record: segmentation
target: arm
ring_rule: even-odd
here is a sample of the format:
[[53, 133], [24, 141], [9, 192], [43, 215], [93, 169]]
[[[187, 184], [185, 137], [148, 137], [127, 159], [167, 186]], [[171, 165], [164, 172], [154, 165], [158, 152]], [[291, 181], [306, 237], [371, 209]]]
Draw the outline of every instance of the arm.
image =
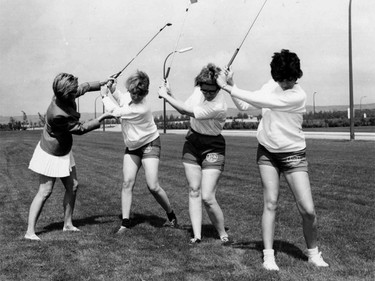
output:
[[61, 132], [68, 131], [72, 134], [78, 135], [82, 135], [98, 128], [100, 128], [100, 122], [101, 122], [106, 119], [113, 118], [113, 116], [109, 113], [105, 113], [103, 114], [97, 118], [89, 121], [84, 122], [80, 122], [80, 121], [75, 119], [75, 118], [63, 116], [56, 116], [56, 117], [53, 122], [54, 122], [54, 127], [57, 128], [56, 132]]
[[190, 116], [191, 117], [195, 117], [193, 109], [188, 106], [183, 102], [173, 97], [170, 89], [167, 84], [163, 82], [158, 91], [159, 97], [163, 98], [173, 107], [181, 114]]
[[[237, 108], [241, 110], [238, 106], [244, 108], [243, 102], [247, 103], [257, 108], [270, 108], [275, 109], [281, 111], [297, 111], [301, 110], [304, 106], [305, 99], [304, 96], [298, 93], [298, 90], [293, 89], [277, 93], [275, 90], [277, 86], [275, 82], [271, 80], [263, 86], [260, 90], [251, 92], [240, 89], [234, 85], [233, 77], [233, 73], [231, 69], [221, 72], [217, 80], [218, 85], [225, 91], [229, 93], [237, 107]], [[242, 101], [242, 105], [239, 103], [235, 103], [239, 100]]]
[[267, 83], [262, 89], [253, 92], [242, 90], [234, 86], [232, 87], [231, 94], [232, 97], [237, 98], [250, 104], [258, 108], [267, 108], [274, 109], [280, 111], [287, 111], [291, 112], [302, 109], [304, 106], [304, 96], [300, 94], [296, 91], [292, 89], [279, 93], [275, 93], [274, 90], [269, 88]]
[[114, 79], [115, 78], [109, 78], [103, 81], [86, 82], [79, 85], [78, 88], [76, 98], [77, 98], [83, 95], [87, 92], [95, 91], [99, 91], [101, 88], [101, 86], [103, 86], [112, 81], [113, 83]]
[[[106, 111], [111, 113], [114, 117], [119, 118], [119, 117], [126, 118], [132, 118], [138, 115], [138, 113], [133, 112], [133, 111], [128, 105], [123, 96], [125, 94], [123, 94], [119, 92], [111, 85], [112, 86], [103, 86], [101, 89], [102, 102], [104, 106]], [[112, 96], [111, 92], [115, 94]]]

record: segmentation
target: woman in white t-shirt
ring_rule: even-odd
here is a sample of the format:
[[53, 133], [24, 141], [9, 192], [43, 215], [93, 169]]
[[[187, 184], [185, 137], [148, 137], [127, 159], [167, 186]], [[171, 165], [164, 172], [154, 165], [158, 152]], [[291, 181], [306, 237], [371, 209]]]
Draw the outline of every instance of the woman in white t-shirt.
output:
[[283, 50], [279, 53], [274, 53], [271, 63], [271, 74], [273, 79], [264, 85], [260, 90], [251, 92], [239, 89], [234, 84], [232, 71], [227, 70], [221, 73], [217, 81], [218, 85], [231, 95], [234, 102], [239, 109], [245, 110], [251, 105], [262, 110], [262, 118], [257, 131], [258, 146], [257, 161], [264, 190], [264, 204], [262, 220], [262, 226], [264, 249], [264, 260], [263, 267], [268, 270], [280, 270], [275, 261], [273, 246], [274, 238], [275, 218], [279, 192], [280, 174], [283, 173], [290, 188], [294, 195], [295, 200], [302, 219], [303, 232], [307, 246], [308, 261], [318, 267], [327, 267], [328, 265], [322, 258], [317, 246], [317, 220], [310, 186], [306, 156], [306, 144], [302, 127], [303, 115], [305, 111], [306, 95], [304, 91], [296, 81], [304, 74], [300, 68], [300, 61], [297, 55], [287, 50]]
[[221, 69], [212, 64], [207, 64], [195, 79], [195, 87], [191, 96], [184, 103], [173, 96], [169, 87], [168, 83], [163, 82], [159, 89], [159, 96], [163, 98], [177, 110], [182, 114], [190, 116], [190, 128], [186, 136], [186, 140], [183, 149], [183, 155], [182, 159], [189, 187], [189, 211], [194, 237], [190, 240], [190, 244], [196, 244], [201, 242], [202, 217], [202, 201], [212, 223], [218, 232], [220, 238], [223, 243], [228, 243], [229, 239], [224, 226], [224, 218], [223, 213], [216, 199], [216, 194], [218, 182], [221, 174], [224, 169], [225, 155], [225, 140], [221, 133], [225, 123], [227, 106], [219, 87], [216, 82], [216, 77], [220, 73]]
[[123, 170], [124, 180], [121, 193], [122, 213], [122, 224], [117, 233], [119, 234], [124, 232], [131, 227], [130, 214], [133, 192], [137, 174], [141, 166], [144, 167], [147, 185], [149, 190], [156, 200], [166, 212], [168, 219], [165, 226], [177, 227], [177, 219], [171, 207], [167, 194], [161, 187], [158, 180], [158, 172], [161, 146], [159, 134], [150, 107], [146, 101], [146, 97], [149, 91], [149, 78], [147, 74], [141, 71], [137, 71], [127, 79], [125, 85], [128, 91], [125, 93], [116, 90], [116, 83], [109, 82], [108, 87], [103, 87], [101, 92], [102, 100], [106, 110], [116, 117], [120, 118], [125, 145], [126, 146], [123, 163]]

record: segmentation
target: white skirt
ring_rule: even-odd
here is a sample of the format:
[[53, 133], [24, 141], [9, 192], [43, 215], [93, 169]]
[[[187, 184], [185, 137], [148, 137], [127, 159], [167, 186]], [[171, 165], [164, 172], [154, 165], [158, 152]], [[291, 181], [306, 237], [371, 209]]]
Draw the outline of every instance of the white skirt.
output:
[[73, 156], [73, 152], [71, 150], [67, 155], [61, 156], [56, 156], [49, 154], [43, 150], [40, 146], [40, 141], [35, 149], [28, 168], [37, 173], [50, 177], [58, 178], [65, 177], [69, 176], [72, 169], [75, 165], [75, 161]]

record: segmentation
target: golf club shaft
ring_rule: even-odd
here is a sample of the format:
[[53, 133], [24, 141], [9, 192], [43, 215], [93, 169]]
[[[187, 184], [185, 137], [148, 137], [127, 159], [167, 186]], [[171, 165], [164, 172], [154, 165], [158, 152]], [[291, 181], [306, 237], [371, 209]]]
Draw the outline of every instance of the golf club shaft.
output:
[[229, 68], [233, 62], [239, 51], [247, 37], [250, 31], [255, 23], [261, 12], [267, 1], [268, 0], [265, 0], [262, 6], [256, 16], [247, 32], [239, 47], [236, 49], [232, 57], [227, 66], [227, 69], [229, 69]]
[[148, 46], [161, 31], [167, 26], [173, 25], [169, 23], [167, 23], [153, 36], [141, 50], [137, 53], [135, 57], [132, 58], [122, 70], [115, 74], [110, 77], [117, 78], [121, 75], [121, 74], [132, 62], [144, 49]]

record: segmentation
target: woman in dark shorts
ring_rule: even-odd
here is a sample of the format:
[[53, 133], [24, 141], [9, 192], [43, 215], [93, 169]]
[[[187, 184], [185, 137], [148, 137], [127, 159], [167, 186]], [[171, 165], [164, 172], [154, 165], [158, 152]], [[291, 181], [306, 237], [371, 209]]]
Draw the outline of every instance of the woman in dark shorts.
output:
[[191, 127], [186, 136], [186, 141], [183, 148], [183, 154], [182, 158], [189, 187], [189, 213], [192, 225], [194, 236], [190, 241], [190, 244], [201, 243], [202, 215], [202, 201], [210, 219], [217, 231], [222, 242], [227, 243], [229, 239], [224, 227], [224, 216], [215, 196], [219, 179], [224, 169], [225, 155], [225, 140], [221, 134], [225, 122], [227, 107], [223, 94], [219, 92], [220, 89], [216, 82], [216, 77], [220, 73], [221, 69], [212, 64], [207, 64], [195, 79], [195, 88], [193, 93], [186, 102], [178, 100], [172, 96], [168, 83], [163, 83], [160, 87], [159, 92], [159, 96], [163, 98], [177, 110], [182, 114], [190, 116], [190, 125]]
[[[158, 176], [161, 146], [159, 133], [156, 126], [151, 110], [150, 106], [146, 98], [149, 92], [149, 77], [145, 72], [137, 71], [128, 77], [125, 84], [127, 92], [122, 92], [116, 89], [116, 83], [109, 82], [109, 88], [102, 88], [101, 94], [103, 99], [102, 100], [106, 110], [111, 112], [115, 116], [120, 118], [121, 122], [122, 132], [126, 148], [123, 160], [123, 172], [124, 180], [121, 192], [122, 218], [122, 224], [116, 233], [120, 234], [125, 232], [131, 227], [130, 214], [134, 187], [139, 169], [143, 166], [144, 167], [147, 186], [150, 192], [159, 204], [165, 211], [168, 219], [164, 226], [177, 227], [177, 219], [173, 211], [167, 194], [163, 188], [159, 184]], [[111, 95], [112, 99], [108, 96]]]
[[275, 53], [271, 62], [271, 74], [273, 79], [264, 85], [260, 90], [252, 92], [239, 89], [234, 84], [232, 71], [222, 71], [217, 81], [218, 85], [231, 95], [233, 101], [240, 110], [246, 110], [251, 105], [262, 110], [262, 119], [258, 127], [257, 136], [259, 144], [257, 154], [257, 161], [264, 190], [264, 204], [262, 220], [262, 227], [264, 248], [263, 252], [264, 256], [263, 267], [268, 270], [280, 270], [275, 261], [273, 246], [276, 211], [279, 193], [280, 174], [283, 173], [290, 188], [294, 195], [295, 200], [302, 219], [303, 232], [307, 246], [308, 262], [319, 267], [325, 267], [329, 266], [322, 258], [317, 246], [317, 221], [308, 174], [308, 170], [305, 152], [306, 146], [305, 138], [302, 129], [303, 114], [305, 113], [306, 93], [296, 81], [303, 76], [300, 67], [300, 61], [297, 55], [287, 50], [283, 50], [279, 53]]

